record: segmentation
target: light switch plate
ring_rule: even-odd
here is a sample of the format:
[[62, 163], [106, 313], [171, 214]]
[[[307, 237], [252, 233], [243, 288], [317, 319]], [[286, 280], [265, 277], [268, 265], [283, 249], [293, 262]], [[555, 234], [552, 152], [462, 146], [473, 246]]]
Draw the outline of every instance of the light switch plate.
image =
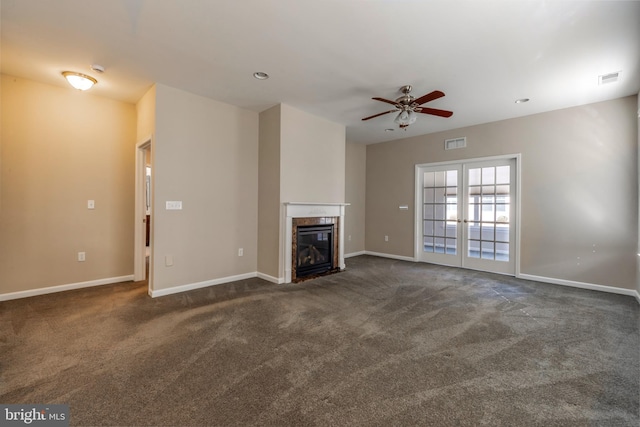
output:
[[95, 201], [93, 200], [88, 200], [87, 207], [89, 209], [95, 209]]
[[182, 201], [166, 201], [166, 210], [182, 210]]

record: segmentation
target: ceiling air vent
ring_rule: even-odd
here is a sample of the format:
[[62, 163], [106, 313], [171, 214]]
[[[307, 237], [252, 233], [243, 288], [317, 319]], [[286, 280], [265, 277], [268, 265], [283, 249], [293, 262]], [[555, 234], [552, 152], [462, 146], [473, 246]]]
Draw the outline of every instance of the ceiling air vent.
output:
[[620, 76], [620, 72], [615, 72], [613, 73], [606, 74], [598, 76], [598, 84], [600, 85], [617, 82], [618, 81]]
[[467, 146], [466, 139], [466, 137], [462, 137], [458, 138], [450, 139], [445, 140], [445, 150], [449, 150], [453, 149], [464, 148]]

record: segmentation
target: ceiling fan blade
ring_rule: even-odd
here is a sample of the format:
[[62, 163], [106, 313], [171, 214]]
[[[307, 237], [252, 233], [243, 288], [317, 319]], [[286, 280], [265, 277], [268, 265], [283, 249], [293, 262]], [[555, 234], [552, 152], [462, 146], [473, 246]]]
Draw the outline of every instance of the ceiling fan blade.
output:
[[384, 112], [373, 115], [362, 119], [363, 121], [371, 119], [379, 116], [384, 115], [389, 113], [399, 111], [395, 109], [393, 110], [391, 110]]
[[418, 98], [414, 100], [412, 104], [414, 103], [418, 105], [421, 105], [425, 103], [445, 96], [446, 95], [442, 92], [437, 90]]
[[420, 113], [433, 115], [443, 117], [451, 117], [453, 114], [453, 112], [445, 110], [436, 109], [423, 107], [419, 107], [421, 108], [416, 108], [416, 112]]
[[387, 103], [395, 106], [399, 105], [399, 103], [395, 101], [390, 100], [378, 97], [374, 97], [373, 100], [375, 100]]

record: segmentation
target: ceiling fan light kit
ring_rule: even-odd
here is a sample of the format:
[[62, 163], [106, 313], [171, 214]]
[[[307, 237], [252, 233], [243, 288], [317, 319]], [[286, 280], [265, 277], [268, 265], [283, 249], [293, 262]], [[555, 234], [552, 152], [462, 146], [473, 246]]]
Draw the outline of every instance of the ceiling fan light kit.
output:
[[393, 105], [395, 109], [373, 115], [362, 119], [364, 121], [390, 113], [394, 112], [398, 113], [394, 121], [401, 129], [405, 129], [411, 124], [415, 123], [418, 113], [434, 115], [441, 117], [451, 117], [454, 113], [450, 111], [423, 107], [421, 105], [434, 100], [446, 96], [442, 91], [434, 91], [418, 98], [416, 98], [409, 94], [412, 89], [412, 85], [405, 85], [399, 89], [404, 94], [394, 101], [378, 97], [371, 98], [375, 100]]

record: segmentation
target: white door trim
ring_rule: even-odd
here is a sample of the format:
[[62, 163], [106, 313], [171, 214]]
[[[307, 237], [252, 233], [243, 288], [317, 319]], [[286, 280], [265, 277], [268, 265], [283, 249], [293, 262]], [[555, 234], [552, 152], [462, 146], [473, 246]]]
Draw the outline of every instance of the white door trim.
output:
[[422, 208], [421, 200], [422, 196], [421, 179], [420, 174], [422, 169], [432, 167], [438, 167], [452, 165], [461, 165], [498, 160], [515, 160], [516, 170], [516, 193], [514, 202], [516, 210], [516, 225], [515, 230], [516, 242], [514, 246], [515, 268], [515, 278], [520, 276], [521, 215], [521, 192], [522, 156], [520, 152], [515, 154], [510, 154], [477, 158], [461, 159], [448, 161], [418, 164], [415, 165], [414, 206], [415, 204], [414, 221], [414, 261], [420, 261], [421, 257], [421, 243], [422, 239], [419, 232], [421, 230]]
[[[146, 225], [144, 221], [146, 218], [146, 204], [145, 200], [146, 186], [145, 173], [146, 175], [145, 151], [151, 147], [152, 143], [152, 137], [148, 136], [136, 144], [135, 161], [135, 192], [134, 223], [134, 281], [144, 280], [146, 275], [146, 261], [145, 257], [146, 245]], [[150, 260], [150, 276], [148, 279], [148, 291], [150, 294], [152, 289], [151, 266], [151, 258]]]

